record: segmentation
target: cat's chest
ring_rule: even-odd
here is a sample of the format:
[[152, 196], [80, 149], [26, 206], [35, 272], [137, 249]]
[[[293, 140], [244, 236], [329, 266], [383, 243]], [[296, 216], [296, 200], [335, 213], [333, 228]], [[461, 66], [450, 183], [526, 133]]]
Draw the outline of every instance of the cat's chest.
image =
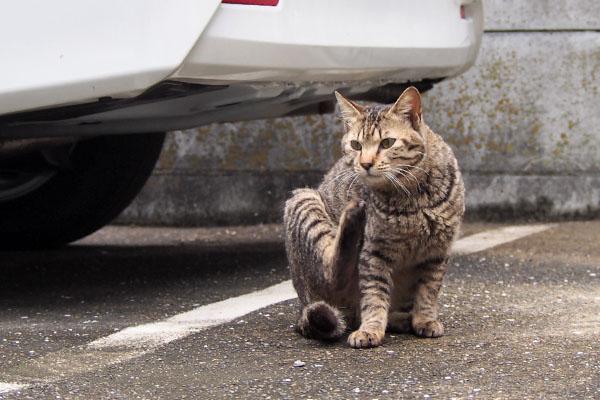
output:
[[411, 237], [417, 238], [420, 240], [427, 238], [435, 234], [443, 225], [443, 221], [428, 209], [406, 212], [388, 212], [374, 211], [368, 212], [367, 225], [367, 229], [370, 230], [378, 236]]
[[437, 253], [440, 248], [445, 248], [448, 241], [452, 234], [448, 229], [443, 220], [429, 210], [425, 209], [410, 213], [404, 213], [381, 215], [368, 215], [367, 219], [366, 234], [367, 239], [379, 243], [388, 250], [393, 249], [392, 254], [399, 257], [403, 261], [409, 259], [417, 261], [427, 257], [431, 253]]

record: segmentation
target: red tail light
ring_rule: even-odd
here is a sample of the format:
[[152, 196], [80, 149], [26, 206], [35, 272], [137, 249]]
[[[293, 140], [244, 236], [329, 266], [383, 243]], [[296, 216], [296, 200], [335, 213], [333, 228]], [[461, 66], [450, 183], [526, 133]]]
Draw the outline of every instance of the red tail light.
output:
[[277, 6], [279, 2], [279, 0], [222, 0], [222, 3], [235, 4], [250, 5], [271, 6]]

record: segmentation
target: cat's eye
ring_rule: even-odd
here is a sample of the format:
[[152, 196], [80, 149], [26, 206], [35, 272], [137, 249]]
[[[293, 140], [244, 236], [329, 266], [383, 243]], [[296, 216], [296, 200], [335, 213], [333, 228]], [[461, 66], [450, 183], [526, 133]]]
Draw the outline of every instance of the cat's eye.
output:
[[385, 149], [387, 149], [391, 147], [394, 144], [395, 140], [394, 138], [386, 138], [381, 141], [380, 146]]
[[357, 141], [355, 140], [351, 140], [350, 143], [351, 148], [357, 151], [361, 150], [362, 149], [362, 145]]

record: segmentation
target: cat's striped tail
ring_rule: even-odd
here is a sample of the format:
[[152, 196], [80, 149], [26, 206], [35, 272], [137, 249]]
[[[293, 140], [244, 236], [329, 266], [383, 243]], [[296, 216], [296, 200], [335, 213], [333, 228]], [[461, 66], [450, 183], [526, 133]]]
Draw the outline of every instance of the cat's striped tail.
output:
[[322, 340], [331, 341], [339, 339], [343, 335], [346, 330], [346, 324], [340, 311], [333, 307], [323, 301], [318, 301], [309, 304], [303, 308], [296, 328], [304, 337]]

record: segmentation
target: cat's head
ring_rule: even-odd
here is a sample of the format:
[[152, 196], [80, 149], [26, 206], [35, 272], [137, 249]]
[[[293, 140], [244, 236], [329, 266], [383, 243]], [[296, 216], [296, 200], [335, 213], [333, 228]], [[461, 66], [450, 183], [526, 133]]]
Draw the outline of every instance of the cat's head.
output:
[[344, 97], [336, 91], [336, 95], [344, 123], [345, 134], [342, 140], [343, 152], [351, 157], [353, 161], [353, 169], [365, 183], [374, 188], [400, 188], [414, 185], [414, 175], [411, 167], [417, 167], [423, 161], [427, 151], [425, 138], [423, 134], [422, 122], [421, 98], [417, 89], [409, 86], [392, 106], [376, 107], [362, 106]]

